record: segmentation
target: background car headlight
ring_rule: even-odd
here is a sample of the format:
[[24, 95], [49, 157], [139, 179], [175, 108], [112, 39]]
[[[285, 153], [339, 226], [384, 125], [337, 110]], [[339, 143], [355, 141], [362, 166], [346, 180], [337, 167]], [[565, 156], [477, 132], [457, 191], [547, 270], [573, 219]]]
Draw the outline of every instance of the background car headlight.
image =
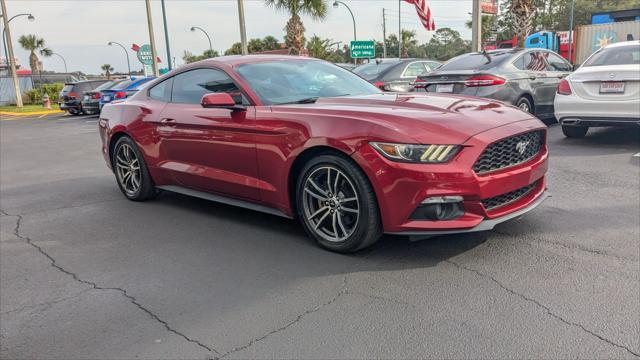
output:
[[461, 146], [455, 145], [424, 145], [402, 144], [384, 143], [372, 142], [371, 145], [384, 156], [390, 160], [404, 162], [429, 163], [444, 163], [449, 161], [459, 150]]

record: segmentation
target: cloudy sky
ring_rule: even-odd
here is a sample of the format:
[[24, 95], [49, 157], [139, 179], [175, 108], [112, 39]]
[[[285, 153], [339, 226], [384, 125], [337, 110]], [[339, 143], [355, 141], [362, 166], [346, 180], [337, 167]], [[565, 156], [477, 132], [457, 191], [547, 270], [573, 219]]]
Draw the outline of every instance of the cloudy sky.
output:
[[[12, 20], [11, 26], [14, 48], [21, 64], [28, 64], [28, 53], [20, 48], [16, 41], [21, 34], [37, 34], [45, 39], [48, 47], [65, 57], [70, 71], [80, 70], [86, 73], [99, 73], [100, 64], [110, 63], [117, 71], [126, 71], [126, 59], [121, 48], [107, 46], [108, 41], [117, 41], [129, 48], [132, 43], [142, 44], [149, 42], [145, 11], [145, 2], [141, 0], [7, 0], [8, 12], [10, 16], [22, 13], [32, 13], [36, 19], [30, 23], [25, 16]], [[236, 0], [166, 0], [167, 18], [172, 55], [180, 65], [184, 50], [199, 53], [208, 48], [207, 40], [202, 33], [188, 31], [192, 25], [204, 28], [211, 36], [214, 49], [222, 52], [240, 40]], [[358, 39], [382, 39], [382, 8], [388, 9], [387, 33], [398, 31], [398, 0], [343, 0], [353, 10], [356, 20]], [[272, 35], [279, 39], [283, 39], [287, 15], [265, 6], [263, 0], [244, 0], [246, 17], [247, 36], [251, 38]], [[353, 38], [352, 20], [345, 7], [329, 7], [329, 14], [323, 22], [316, 22], [308, 18], [303, 18], [307, 36], [317, 35], [346, 43]], [[463, 23], [470, 18], [471, 0], [429, 0], [438, 27], [451, 27], [461, 32], [463, 38], [470, 38], [470, 32]], [[428, 41], [430, 35], [419, 23], [413, 5], [401, 3], [402, 28], [416, 30], [420, 42]], [[161, 60], [166, 62], [166, 54], [160, 0], [153, 0], [152, 5], [156, 42]], [[63, 62], [54, 56], [43, 60], [46, 70], [64, 71]], [[129, 51], [133, 69], [141, 68], [133, 52]]]

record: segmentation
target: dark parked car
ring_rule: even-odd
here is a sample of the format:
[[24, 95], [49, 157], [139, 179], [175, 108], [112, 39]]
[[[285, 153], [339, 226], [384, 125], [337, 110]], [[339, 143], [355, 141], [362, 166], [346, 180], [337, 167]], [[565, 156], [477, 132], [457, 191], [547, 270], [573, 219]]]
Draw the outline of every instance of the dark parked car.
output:
[[100, 108], [99, 103], [102, 95], [101, 91], [110, 89], [118, 84], [123, 82], [128, 79], [120, 79], [118, 80], [109, 81], [90, 91], [85, 92], [83, 95], [82, 104], [82, 108], [85, 113], [90, 114], [96, 114], [100, 112]]
[[107, 80], [92, 80], [88, 81], [83, 81], [71, 83], [66, 83], [59, 95], [60, 109], [69, 112], [70, 114], [77, 115], [84, 113], [82, 106], [82, 97], [85, 92], [90, 91], [107, 82]]
[[556, 53], [543, 49], [520, 49], [516, 48], [477, 53], [469, 53], [453, 58], [431, 73], [419, 76], [415, 84], [415, 91], [463, 94], [489, 98], [500, 100], [516, 106], [541, 118], [554, 117], [554, 100], [557, 86], [561, 79], [570, 74], [573, 68], [568, 62]]
[[413, 83], [416, 79], [418, 75], [431, 71], [442, 64], [436, 61], [423, 59], [378, 59], [368, 64], [364, 64], [356, 68], [352, 71], [381, 89], [387, 91], [404, 92], [413, 90]]
[[155, 77], [140, 77], [136, 78], [132, 78], [125, 81], [119, 83], [108, 89], [101, 91], [101, 97], [99, 101], [99, 107], [101, 110], [104, 105], [112, 102], [113, 101], [123, 101], [137, 92], [139, 88], [145, 84], [149, 81], [155, 79]]

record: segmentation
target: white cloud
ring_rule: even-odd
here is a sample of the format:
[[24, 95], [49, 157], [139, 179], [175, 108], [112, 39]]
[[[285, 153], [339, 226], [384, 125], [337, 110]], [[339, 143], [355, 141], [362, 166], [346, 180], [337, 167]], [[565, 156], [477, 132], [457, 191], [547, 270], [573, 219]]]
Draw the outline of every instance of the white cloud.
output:
[[[140, 0], [7, 0], [9, 16], [21, 13], [32, 13], [37, 19], [29, 23], [25, 17], [17, 18], [11, 24], [15, 52], [22, 64], [28, 64], [28, 53], [19, 47], [17, 40], [20, 35], [33, 33], [44, 38], [48, 46], [65, 57], [70, 70], [80, 70], [86, 73], [98, 73], [101, 64], [109, 63], [118, 71], [126, 71], [126, 61], [121, 48], [107, 46], [108, 41], [117, 41], [128, 47], [133, 43], [141, 44], [149, 42], [144, 1]], [[207, 40], [202, 33], [189, 31], [191, 26], [199, 26], [207, 30], [211, 36], [214, 49], [223, 51], [240, 40], [236, 0], [166, 0], [167, 18], [172, 54], [180, 64], [184, 50], [199, 53], [208, 48]], [[398, 32], [398, 0], [343, 0], [352, 10], [356, 19], [358, 39], [382, 39], [382, 8], [388, 9], [387, 34]], [[251, 38], [272, 35], [282, 41], [288, 16], [264, 5], [263, 0], [245, 0], [247, 36]], [[332, 0], [328, 0], [329, 14], [325, 21], [319, 22], [303, 17], [307, 38], [314, 34], [346, 43], [353, 39], [353, 27], [351, 17], [344, 7], [332, 8]], [[433, 0], [429, 2], [438, 27], [451, 27], [461, 32], [464, 38], [470, 35], [464, 24], [471, 9], [471, 0]], [[402, 2], [401, 14], [404, 28], [416, 30], [420, 42], [427, 42], [430, 36], [419, 23], [413, 5]], [[166, 62], [165, 44], [160, 0], [154, 0], [152, 4], [155, 35], [159, 56]], [[55, 56], [43, 60], [46, 70], [64, 71], [62, 61]], [[137, 69], [141, 67], [133, 52], [129, 51], [132, 67]]]

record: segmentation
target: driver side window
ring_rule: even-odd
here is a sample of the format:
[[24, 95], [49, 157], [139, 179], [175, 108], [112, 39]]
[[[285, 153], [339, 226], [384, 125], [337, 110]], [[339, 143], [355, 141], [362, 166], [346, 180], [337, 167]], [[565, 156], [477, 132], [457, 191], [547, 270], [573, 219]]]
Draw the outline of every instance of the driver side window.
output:
[[192, 104], [199, 104], [203, 96], [208, 93], [217, 93], [221, 92], [228, 93], [235, 100], [236, 104], [248, 104], [240, 90], [229, 76], [225, 72], [215, 69], [195, 69], [179, 74], [174, 77], [172, 91], [171, 101], [175, 103]]

